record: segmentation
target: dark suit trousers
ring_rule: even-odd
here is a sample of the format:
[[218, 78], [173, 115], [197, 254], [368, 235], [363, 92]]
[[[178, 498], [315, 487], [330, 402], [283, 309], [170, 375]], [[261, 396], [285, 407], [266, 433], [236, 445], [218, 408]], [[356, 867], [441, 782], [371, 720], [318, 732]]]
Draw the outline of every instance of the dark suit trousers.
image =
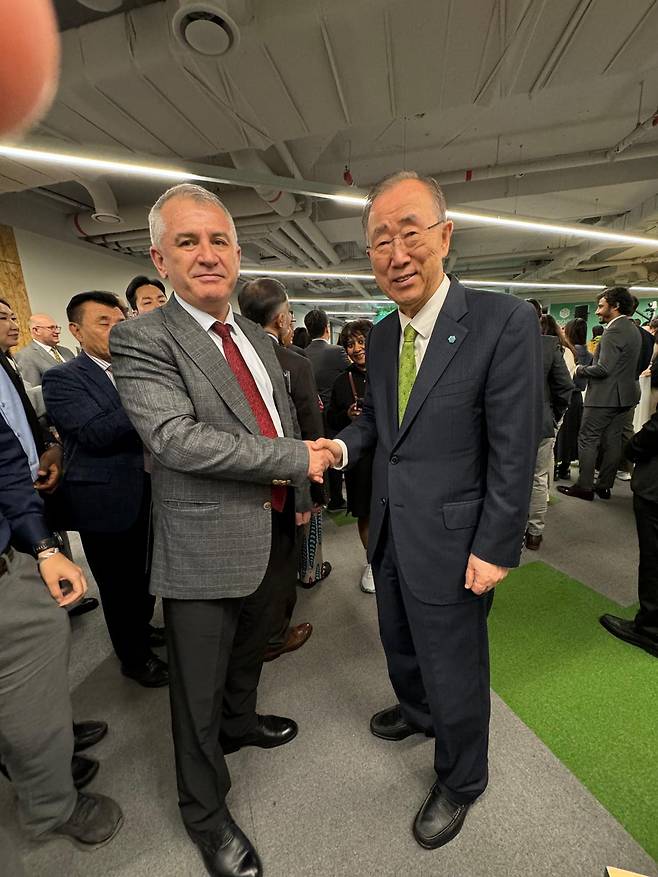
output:
[[138, 517], [129, 529], [117, 532], [93, 532], [81, 530], [80, 535], [85, 555], [99, 589], [105, 620], [115, 653], [124, 666], [136, 668], [142, 666], [151, 655], [148, 626], [152, 617], [156, 598], [149, 594], [150, 490], [145, 489]]
[[[380, 631], [390, 678], [404, 716], [412, 725], [435, 734], [434, 764], [440, 785], [455, 803], [470, 803], [483, 793], [488, 781], [488, 745], [490, 704], [487, 617], [493, 594], [481, 599], [450, 605], [425, 604], [414, 596], [400, 569], [389, 524], [379, 543], [373, 561]], [[440, 571], [429, 570], [427, 575], [440, 575]]]
[[272, 547], [265, 576], [256, 591], [247, 597], [210, 600], [182, 600], [165, 598], [163, 602], [168, 651], [173, 734], [180, 808], [185, 826], [195, 831], [209, 831], [219, 827], [225, 812], [225, 799], [231, 783], [222, 748], [222, 740], [239, 738], [253, 730], [257, 721], [256, 711], [257, 691], [266, 646], [272, 630], [273, 610], [280, 587], [287, 587], [281, 573], [295, 556], [293, 491], [289, 491], [288, 501], [283, 513], [272, 512]]
[[282, 647], [285, 643], [290, 629], [292, 617], [297, 600], [297, 582], [298, 562], [304, 536], [304, 527], [295, 527], [295, 548], [287, 557], [287, 562], [283, 562], [280, 575], [281, 585], [276, 591], [273, 604], [273, 612], [272, 633], [268, 642], [268, 648], [275, 649]]
[[578, 440], [579, 462], [579, 471], [578, 486], [587, 489], [594, 488], [594, 475], [599, 447], [603, 443], [603, 452], [599, 470], [597, 487], [610, 489], [614, 486], [614, 482], [621, 454], [622, 436], [627, 417], [628, 408], [585, 406]]
[[633, 501], [638, 536], [640, 555], [638, 571], [638, 591], [640, 607], [635, 619], [635, 625], [638, 630], [658, 641], [658, 504], [634, 494]]

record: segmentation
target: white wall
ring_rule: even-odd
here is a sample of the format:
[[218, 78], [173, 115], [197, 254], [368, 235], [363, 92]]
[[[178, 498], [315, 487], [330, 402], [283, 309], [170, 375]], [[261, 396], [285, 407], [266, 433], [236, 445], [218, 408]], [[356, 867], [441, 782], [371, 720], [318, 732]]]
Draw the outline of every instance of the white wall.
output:
[[96, 252], [88, 246], [64, 242], [20, 229], [14, 228], [17, 245], [32, 312], [42, 312], [51, 315], [62, 327], [61, 344], [75, 350], [75, 341], [69, 332], [65, 309], [70, 298], [76, 293], [95, 289], [117, 293], [122, 300], [129, 281], [139, 273], [152, 277], [158, 275], [150, 261], [140, 262], [100, 250]]

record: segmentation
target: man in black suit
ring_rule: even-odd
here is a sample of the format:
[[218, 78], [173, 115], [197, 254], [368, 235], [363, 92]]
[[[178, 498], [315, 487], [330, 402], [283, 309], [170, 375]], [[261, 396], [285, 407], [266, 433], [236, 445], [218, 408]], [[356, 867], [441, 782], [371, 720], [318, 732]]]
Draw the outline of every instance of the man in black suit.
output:
[[84, 551], [99, 588], [107, 627], [123, 673], [146, 687], [159, 687], [168, 683], [167, 665], [151, 651], [151, 646], [164, 645], [163, 633], [150, 626], [155, 601], [148, 591], [149, 581], [150, 477], [144, 470], [144, 453], [141, 441], [122, 406], [112, 374], [108, 335], [115, 324], [124, 320], [118, 297], [108, 292], [87, 292], [73, 296], [67, 308], [70, 330], [79, 342], [83, 351], [80, 356], [44, 373], [43, 392], [47, 410], [64, 442], [66, 474], [60, 491], [63, 495], [63, 512], [67, 529], [79, 530]]
[[633, 621], [608, 614], [601, 616], [600, 623], [613, 635], [631, 644], [638, 646], [658, 658], [658, 411], [651, 418], [631, 440], [626, 450], [626, 455], [635, 465], [631, 484], [640, 555], [638, 573], [638, 592], [640, 607]]
[[[292, 324], [292, 314], [285, 286], [277, 280], [265, 277], [253, 280], [244, 285], [238, 296], [238, 301], [242, 315], [261, 326], [271, 337], [276, 355], [282, 368], [288, 391], [295, 407], [302, 439], [314, 441], [322, 435], [322, 419], [318, 395], [311, 364], [308, 359], [283, 346], [284, 341], [290, 333]], [[290, 627], [290, 623], [297, 599], [296, 586], [297, 560], [300, 554], [298, 549], [291, 557], [285, 569], [277, 596], [277, 606], [274, 612], [273, 635], [269, 641], [264, 660], [270, 661], [284, 653], [293, 651], [301, 647], [312, 634], [312, 625], [308, 622]], [[313, 502], [310, 495], [297, 501], [296, 516], [297, 530], [309, 521]], [[324, 497], [321, 485], [315, 484], [310, 489], [316, 502], [323, 503]]]
[[[598, 359], [590, 366], [577, 366], [575, 376], [588, 378], [588, 386], [584, 401], [584, 412], [578, 440], [579, 458], [579, 476], [577, 484], [557, 487], [560, 493], [590, 501], [597, 495], [602, 499], [610, 499], [622, 448], [622, 436], [629, 412], [640, 399], [638, 376], [642, 342], [638, 328], [629, 317], [634, 309], [631, 295], [626, 287], [611, 287], [604, 290], [599, 299], [596, 312], [605, 329], [600, 341]], [[600, 445], [604, 447], [595, 490], [594, 475]]]
[[[304, 321], [311, 340], [305, 351], [312, 364], [317, 387], [325, 412], [328, 408], [334, 383], [337, 377], [349, 367], [350, 361], [342, 346], [330, 344], [330, 327], [327, 313], [321, 309], [314, 309], [305, 314]], [[332, 511], [346, 507], [342, 494], [342, 473], [330, 468], [327, 474], [330, 496], [327, 508]], [[325, 416], [324, 427], [324, 435], [334, 434], [328, 429]]]
[[[564, 356], [557, 337], [550, 335], [542, 335], [542, 348], [544, 383], [544, 401], [541, 438], [537, 454], [525, 541], [526, 549], [539, 550], [542, 541], [548, 504], [549, 475], [553, 467], [553, 451], [558, 427], [569, 405], [574, 386], [564, 361]], [[541, 304], [535, 299], [527, 299], [528, 303], [532, 304], [540, 321], [542, 312]]]
[[372, 716], [371, 733], [380, 738], [397, 742], [416, 732], [435, 737], [436, 780], [416, 817], [413, 831], [420, 846], [433, 849], [450, 841], [460, 831], [469, 807], [486, 789], [490, 702], [487, 616], [495, 588], [519, 561], [541, 426], [543, 392], [539, 325], [532, 307], [512, 296], [469, 289], [443, 273], [443, 260], [448, 253], [452, 229], [442, 191], [434, 180], [406, 170], [381, 181], [369, 194], [363, 217], [370, 258], [379, 287], [399, 308], [374, 326], [368, 338], [368, 385], [361, 415], [333, 441], [319, 440], [315, 446], [331, 448], [336, 465], [355, 463], [368, 448], [375, 449], [368, 557], [373, 566], [380, 628], [391, 681], [399, 703]]

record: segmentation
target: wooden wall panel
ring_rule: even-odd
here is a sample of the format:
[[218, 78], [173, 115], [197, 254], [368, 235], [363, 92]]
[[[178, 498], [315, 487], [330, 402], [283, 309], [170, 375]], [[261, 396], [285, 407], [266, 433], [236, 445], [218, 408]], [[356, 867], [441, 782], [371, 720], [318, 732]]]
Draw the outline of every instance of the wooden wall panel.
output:
[[29, 317], [31, 313], [31, 309], [14, 234], [12, 227], [0, 225], [0, 297], [8, 301], [19, 320], [21, 333], [19, 345], [15, 350], [27, 344], [31, 339], [29, 327]]

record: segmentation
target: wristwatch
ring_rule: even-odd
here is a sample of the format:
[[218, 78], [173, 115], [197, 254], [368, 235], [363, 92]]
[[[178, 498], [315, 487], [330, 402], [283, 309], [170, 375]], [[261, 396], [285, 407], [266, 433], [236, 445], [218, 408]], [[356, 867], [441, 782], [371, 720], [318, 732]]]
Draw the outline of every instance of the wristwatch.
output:
[[60, 536], [57, 534], [52, 534], [52, 535], [32, 545], [32, 554], [36, 557], [42, 552], [53, 549], [61, 550], [63, 543]]

